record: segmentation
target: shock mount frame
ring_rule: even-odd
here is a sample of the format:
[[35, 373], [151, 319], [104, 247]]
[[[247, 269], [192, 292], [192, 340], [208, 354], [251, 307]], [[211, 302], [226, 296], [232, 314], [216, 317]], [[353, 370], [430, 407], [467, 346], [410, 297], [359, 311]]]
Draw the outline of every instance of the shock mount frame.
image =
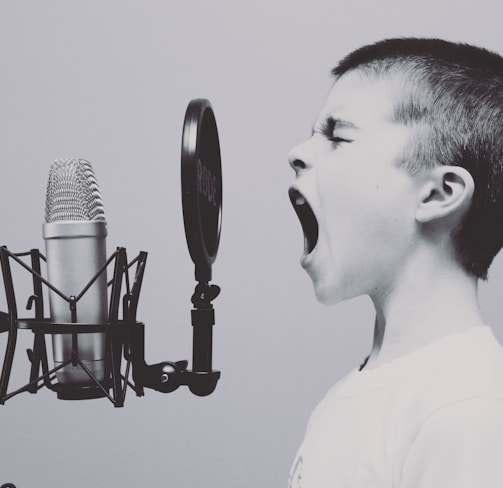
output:
[[[67, 296], [43, 277], [41, 270], [45, 258], [37, 248], [21, 253], [12, 253], [4, 245], [0, 249], [0, 259], [7, 306], [7, 312], [0, 311], [0, 334], [7, 333], [7, 341], [0, 379], [0, 405], [22, 392], [37, 393], [43, 386], [55, 392], [60, 399], [85, 399], [106, 397], [116, 407], [123, 407], [128, 387], [138, 396], [144, 396], [144, 387], [165, 393], [172, 392], [182, 385], [188, 386], [191, 392], [201, 397], [213, 393], [221, 373], [212, 369], [212, 328], [215, 322], [212, 301], [220, 292], [220, 287], [199, 281], [192, 296], [193, 354], [193, 369], [188, 371], [188, 361], [166, 361], [151, 365], [146, 364], [144, 346], [145, 325], [136, 319], [138, 304], [148, 254], [142, 251], [129, 263], [126, 248], [118, 247], [102, 267], [77, 296]], [[92, 285], [113, 264], [113, 278], [108, 282], [109, 294], [109, 315], [107, 323], [99, 324], [78, 323], [78, 302]], [[100, 381], [86, 366], [79, 356], [78, 348], [79, 334], [104, 333], [106, 338], [105, 365], [104, 380]], [[26, 351], [31, 364], [28, 383], [12, 392], [8, 390], [16, 347], [18, 330], [31, 330], [34, 336], [33, 348]], [[33, 318], [19, 318], [11, 267], [11, 260], [32, 275], [33, 293], [29, 296], [26, 308], [33, 311]], [[71, 357], [50, 369], [45, 338], [55, 334], [69, 334], [72, 338], [72, 348]], [[71, 314], [71, 323], [55, 323], [45, 317], [44, 286], [67, 301]], [[78, 386], [58, 383], [55, 372], [70, 364], [74, 367], [81, 367], [89, 378], [89, 383]], [[130, 279], [130, 271], [135, 265], [134, 278]], [[23, 258], [30, 258], [29, 266]], [[118, 317], [122, 307], [122, 318]]]

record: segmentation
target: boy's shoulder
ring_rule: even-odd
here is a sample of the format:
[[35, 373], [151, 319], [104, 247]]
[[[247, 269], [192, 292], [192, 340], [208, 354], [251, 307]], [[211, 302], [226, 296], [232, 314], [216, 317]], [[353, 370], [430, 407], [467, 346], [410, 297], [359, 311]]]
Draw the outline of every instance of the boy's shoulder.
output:
[[437, 356], [424, 392], [436, 397], [438, 402], [450, 403], [472, 397], [503, 395], [503, 348], [489, 326], [484, 327], [476, 327], [467, 331], [439, 341], [439, 346], [436, 352]]
[[418, 480], [429, 480], [432, 486], [440, 486], [439, 480], [459, 480], [455, 486], [502, 486], [503, 474], [500, 468], [503, 454], [503, 349], [489, 327], [474, 329], [453, 340], [455, 351], [446, 345], [443, 363], [431, 371], [428, 379], [416, 386], [413, 401], [407, 402], [407, 408], [403, 410], [402, 422], [411, 421], [408, 429], [404, 429], [399, 452], [403, 486], [415, 485]]

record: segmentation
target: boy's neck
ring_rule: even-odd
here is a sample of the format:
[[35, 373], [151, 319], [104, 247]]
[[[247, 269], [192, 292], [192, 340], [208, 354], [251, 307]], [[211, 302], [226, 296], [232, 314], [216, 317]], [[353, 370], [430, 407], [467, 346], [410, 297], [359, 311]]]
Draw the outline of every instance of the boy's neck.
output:
[[477, 279], [469, 275], [453, 263], [434, 263], [416, 262], [416, 266], [411, 266], [404, 272], [391, 291], [379, 297], [372, 297], [376, 310], [376, 320], [373, 347], [365, 368], [377, 367], [409, 353], [425, 345], [451, 334], [465, 331], [471, 328], [484, 325], [479, 310], [477, 296]]

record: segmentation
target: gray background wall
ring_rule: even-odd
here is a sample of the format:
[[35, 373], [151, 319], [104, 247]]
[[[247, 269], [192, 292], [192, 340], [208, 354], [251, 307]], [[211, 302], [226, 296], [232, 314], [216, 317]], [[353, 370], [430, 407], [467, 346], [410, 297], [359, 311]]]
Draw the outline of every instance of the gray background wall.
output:
[[[302, 244], [301, 231], [286, 194], [293, 177], [286, 160], [288, 149], [309, 135], [311, 124], [330, 86], [329, 71], [339, 58], [360, 45], [391, 36], [440, 36], [451, 40], [470, 42], [503, 52], [501, 29], [503, 6], [499, 0], [353, 1], [313, 0], [309, 2], [262, 0], [252, 2], [196, 0], [186, 2], [144, 0], [30, 1], [0, 0], [0, 242], [16, 252], [42, 246], [41, 229], [49, 163], [60, 157], [82, 157], [92, 162], [102, 190], [109, 226], [109, 250], [120, 244], [132, 253], [145, 249], [150, 254], [138, 316], [147, 324], [147, 361], [191, 358], [190, 298], [194, 285], [192, 264], [186, 249], [181, 212], [179, 181], [180, 140], [185, 107], [191, 98], [209, 97], [215, 110], [221, 140], [224, 176], [224, 218], [220, 248], [213, 279], [224, 290], [216, 302], [214, 363], [223, 376], [214, 395], [199, 399], [183, 389], [168, 395], [150, 391], [141, 399], [129, 392], [124, 409], [114, 409], [108, 401], [63, 402], [50, 391], [21, 395], [0, 406], [0, 483], [12, 481], [20, 488], [47, 487], [175, 487], [285, 487], [289, 468], [310, 412], [328, 388], [362, 359], [370, 347], [373, 317], [370, 301], [364, 297], [330, 308], [316, 303], [310, 281], [298, 265]], [[481, 301], [486, 319], [503, 338], [501, 295], [503, 264], [499, 258], [493, 267], [490, 284], [482, 286]], [[23, 349], [31, 346], [31, 334], [22, 334], [12, 382], [19, 386], [29, 372]]]

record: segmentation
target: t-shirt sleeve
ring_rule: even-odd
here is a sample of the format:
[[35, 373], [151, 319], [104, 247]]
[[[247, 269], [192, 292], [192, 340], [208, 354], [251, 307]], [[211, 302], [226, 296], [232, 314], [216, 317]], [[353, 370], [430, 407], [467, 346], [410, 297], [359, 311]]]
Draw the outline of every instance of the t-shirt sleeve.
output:
[[400, 488], [438, 488], [442, 487], [471, 488], [503, 488], [503, 397], [479, 397], [453, 403], [436, 411], [427, 418], [418, 431], [403, 464]]

